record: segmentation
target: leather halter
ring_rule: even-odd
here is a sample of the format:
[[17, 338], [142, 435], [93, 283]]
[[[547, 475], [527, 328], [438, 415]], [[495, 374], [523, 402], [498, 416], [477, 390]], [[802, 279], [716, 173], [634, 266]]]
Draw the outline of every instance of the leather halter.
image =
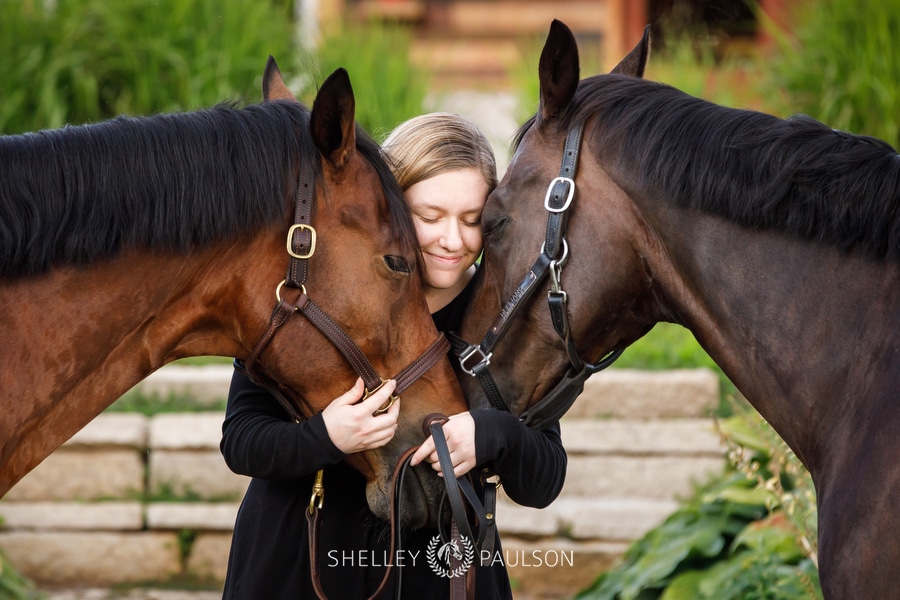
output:
[[[283, 393], [280, 386], [260, 370], [258, 363], [259, 358], [277, 332], [295, 312], [302, 314], [337, 348], [365, 383], [365, 398], [374, 393], [387, 381], [380, 377], [356, 343], [317, 305], [308, 296], [304, 285], [309, 271], [308, 259], [314, 255], [316, 248], [316, 231], [311, 224], [315, 206], [315, 172], [311, 161], [303, 161], [301, 165], [294, 221], [287, 234], [286, 249], [290, 258], [286, 277], [276, 288], [276, 305], [271, 315], [269, 327], [257, 342], [246, 361], [234, 360], [235, 368], [247, 374], [253, 381], [267, 389], [279, 402], [295, 421], [303, 418], [295, 405]], [[375, 414], [386, 412], [402, 392], [444, 357], [451, 345], [442, 332], [422, 355], [407, 366], [394, 377], [397, 385], [390, 399]], [[293, 302], [281, 297], [284, 286], [301, 291]]]
[[583, 389], [585, 381], [593, 374], [608, 367], [622, 354], [622, 350], [613, 350], [595, 364], [587, 363], [578, 355], [569, 325], [567, 306], [567, 295], [561, 284], [562, 269], [569, 256], [568, 247], [565, 237], [570, 209], [575, 199], [575, 174], [584, 126], [584, 122], [578, 122], [568, 131], [559, 176], [551, 180], [543, 204], [548, 214], [545, 238], [539, 256], [522, 281], [507, 301], [479, 345], [469, 344], [457, 336], [449, 336], [463, 372], [478, 378], [488, 399], [495, 408], [509, 411], [509, 404], [505, 401], [488, 369], [494, 348], [509, 329], [513, 319], [536, 291], [539, 284], [546, 278], [550, 278], [548, 301], [553, 327], [565, 344], [569, 365], [562, 379], [544, 398], [524, 411], [518, 418], [532, 428], [542, 429], [559, 419], [571, 406]]

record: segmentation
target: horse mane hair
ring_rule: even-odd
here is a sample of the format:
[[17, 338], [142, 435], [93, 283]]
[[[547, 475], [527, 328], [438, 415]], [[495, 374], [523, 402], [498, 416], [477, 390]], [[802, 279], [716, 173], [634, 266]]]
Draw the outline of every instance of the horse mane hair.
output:
[[[295, 102], [274, 101], [241, 108], [225, 105], [193, 112], [164, 114], [147, 117], [120, 117], [100, 123], [0, 137], [0, 278], [14, 278], [40, 274], [62, 265], [82, 265], [116, 256], [125, 247], [184, 253], [222, 241], [247, 237], [262, 228], [287, 225], [297, 189], [297, 166], [300, 160], [315, 160], [317, 177], [321, 177], [321, 163], [309, 131], [310, 110]], [[386, 194], [394, 236], [407, 248], [417, 248], [413, 224], [404, 198], [376, 143], [357, 127], [357, 150], [374, 166]]]
[[[861, 252], [876, 259], [900, 260], [900, 160], [895, 149], [879, 139], [834, 130], [803, 114], [785, 120], [755, 111], [727, 108], [696, 98], [667, 85], [622, 75], [600, 75], [583, 80], [558, 126], [565, 131], [572, 123], [596, 116], [593, 132], [594, 151], [616, 170], [630, 173], [629, 181], [656, 197], [672, 199], [679, 207], [695, 209], [725, 218], [747, 228], [778, 230], [801, 238]], [[516, 139], [520, 142], [526, 123]]]

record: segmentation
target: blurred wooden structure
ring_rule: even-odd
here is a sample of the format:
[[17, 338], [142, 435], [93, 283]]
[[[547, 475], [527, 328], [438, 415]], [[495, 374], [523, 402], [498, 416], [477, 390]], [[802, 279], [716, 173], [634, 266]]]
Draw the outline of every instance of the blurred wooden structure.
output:
[[[576, 33], [585, 65], [583, 75], [591, 74], [587, 69], [609, 70], [637, 43], [645, 26], [652, 21], [657, 26], [677, 7], [686, 7], [703, 23], [739, 32], [744, 44], [764, 46], [771, 41], [763, 28], [758, 26], [752, 7], [743, 0], [297, 0], [302, 4], [315, 7], [312, 12], [320, 22], [347, 19], [404, 23], [412, 27], [414, 36], [411, 58], [433, 75], [435, 87], [446, 89], [473, 88], [500, 89], [510, 86], [510, 74], [525, 60], [536, 63], [538, 51], [553, 19], [560, 19]], [[788, 27], [790, 0], [756, 0], [756, 4], [778, 25]]]
[[525, 44], [530, 42], [539, 49], [553, 19], [559, 19], [568, 25], [577, 36], [583, 53], [592, 55], [591, 63], [608, 69], [638, 41], [647, 19], [644, 1], [624, 0], [316, 0], [322, 20], [337, 17], [406, 23], [414, 28], [412, 59], [433, 74], [437, 87], [449, 88], [468, 87], [502, 88], [508, 86], [510, 71], [522, 60]]

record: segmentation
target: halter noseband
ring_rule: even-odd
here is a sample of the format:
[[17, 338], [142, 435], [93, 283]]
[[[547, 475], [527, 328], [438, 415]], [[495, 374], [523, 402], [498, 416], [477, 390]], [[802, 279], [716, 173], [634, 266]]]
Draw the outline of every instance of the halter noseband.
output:
[[[287, 234], [286, 249], [290, 258], [286, 277], [276, 288], [276, 305], [270, 318], [269, 327], [257, 342], [246, 361], [234, 360], [235, 369], [244, 373], [256, 383], [266, 388], [279, 402], [293, 419], [298, 421], [303, 418], [294, 404], [283, 393], [277, 383], [262, 372], [258, 364], [259, 358], [277, 332], [295, 312], [301, 313], [339, 350], [365, 384], [365, 398], [374, 393], [387, 381], [380, 377], [356, 343], [317, 305], [307, 295], [305, 285], [309, 270], [308, 259], [314, 255], [316, 248], [316, 231], [311, 223], [315, 204], [314, 168], [310, 160], [301, 163], [294, 221]], [[422, 355], [397, 374], [395, 391], [385, 405], [379, 408], [375, 414], [386, 412], [402, 392], [444, 357], [450, 348], [450, 343], [441, 333]], [[297, 289], [301, 292], [293, 302], [281, 297], [283, 287]]]
[[595, 364], [585, 362], [579, 356], [570, 330], [567, 308], [567, 295], [561, 284], [562, 269], [569, 256], [568, 246], [565, 237], [570, 209], [575, 198], [575, 177], [584, 124], [580, 122], [572, 126], [567, 135], [559, 175], [550, 182], [544, 202], [548, 216], [545, 237], [539, 256], [517, 288], [503, 306], [499, 315], [487, 332], [479, 345], [469, 344], [457, 336], [450, 336], [454, 351], [464, 372], [477, 378], [492, 406], [497, 409], [509, 411], [509, 404], [505, 401], [488, 369], [494, 348], [508, 330], [514, 317], [528, 301], [545, 278], [550, 277], [548, 301], [553, 327], [565, 344], [569, 367], [561, 380], [544, 398], [524, 411], [518, 418], [532, 428], [542, 429], [560, 418], [571, 406], [583, 389], [585, 381], [593, 374], [608, 367], [622, 354], [622, 350], [613, 350]]

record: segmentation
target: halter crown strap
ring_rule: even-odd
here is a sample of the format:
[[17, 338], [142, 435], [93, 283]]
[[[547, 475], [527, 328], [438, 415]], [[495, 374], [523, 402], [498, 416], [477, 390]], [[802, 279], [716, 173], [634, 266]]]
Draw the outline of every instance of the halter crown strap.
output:
[[564, 148], [562, 161], [559, 176], [553, 180], [545, 198], [545, 208], [549, 213], [542, 253], [552, 259], [558, 257], [561, 247], [568, 220], [568, 210], [574, 197], [575, 189], [574, 177], [576, 172], [580, 146], [583, 135], [584, 123], [579, 121], [568, 132]]
[[289, 266], [285, 281], [288, 286], [298, 288], [302, 287], [308, 277], [308, 259], [315, 253], [316, 239], [316, 232], [312, 225], [315, 185], [315, 168], [311, 161], [301, 161], [297, 197], [295, 208], [294, 223], [287, 233], [287, 250], [290, 257]]

